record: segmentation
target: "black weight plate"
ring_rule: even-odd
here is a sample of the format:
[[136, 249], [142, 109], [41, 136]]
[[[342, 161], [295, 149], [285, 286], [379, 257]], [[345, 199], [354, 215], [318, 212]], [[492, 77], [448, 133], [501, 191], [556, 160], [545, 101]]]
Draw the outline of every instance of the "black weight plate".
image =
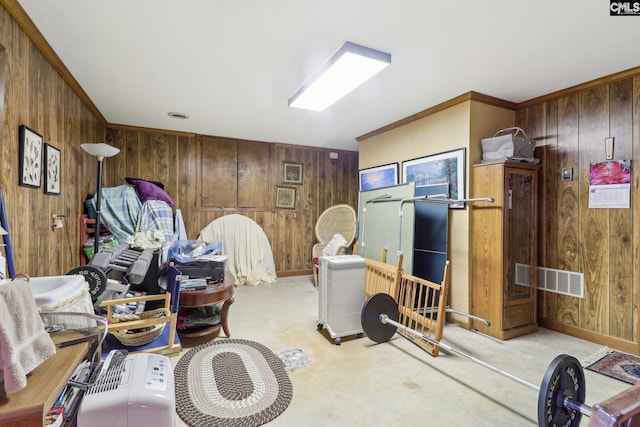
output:
[[563, 354], [556, 357], [548, 367], [541, 384], [538, 399], [538, 422], [540, 427], [556, 426], [573, 427], [579, 427], [581, 416], [581, 412], [567, 407], [564, 403], [565, 397], [580, 405], [584, 404], [586, 391], [584, 372], [579, 361], [571, 356]]
[[84, 276], [85, 280], [88, 284], [92, 302], [95, 303], [100, 295], [103, 293], [106, 288], [107, 281], [107, 277], [103, 270], [94, 266], [88, 265], [77, 267], [67, 272], [67, 275], [80, 275]]
[[371, 296], [365, 303], [362, 309], [361, 316], [361, 322], [364, 333], [372, 340], [378, 343], [382, 343], [388, 341], [396, 332], [396, 326], [384, 323], [380, 319], [380, 314], [386, 314], [391, 320], [398, 321], [399, 315], [397, 304], [393, 298], [389, 295], [384, 293], [379, 293]]

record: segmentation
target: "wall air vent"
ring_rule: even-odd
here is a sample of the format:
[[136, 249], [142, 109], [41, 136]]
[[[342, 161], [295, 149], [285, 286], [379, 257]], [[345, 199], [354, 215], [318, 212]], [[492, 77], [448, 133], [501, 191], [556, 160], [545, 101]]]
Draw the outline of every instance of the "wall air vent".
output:
[[[580, 298], [584, 298], [584, 277], [583, 273], [560, 270], [542, 267], [537, 267], [537, 289], [576, 297]], [[515, 268], [515, 284], [523, 286], [530, 286], [529, 281], [529, 265], [521, 264], [516, 263]]]

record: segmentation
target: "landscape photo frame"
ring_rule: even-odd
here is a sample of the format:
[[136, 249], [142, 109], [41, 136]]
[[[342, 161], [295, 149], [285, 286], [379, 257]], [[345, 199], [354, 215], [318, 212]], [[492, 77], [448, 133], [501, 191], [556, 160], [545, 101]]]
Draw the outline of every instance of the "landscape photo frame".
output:
[[397, 162], [364, 169], [359, 171], [359, 191], [366, 191], [391, 186], [398, 184], [398, 174], [399, 166]]
[[19, 185], [34, 188], [40, 188], [41, 184], [43, 148], [43, 137], [39, 134], [25, 125], [20, 125], [19, 130]]
[[[466, 159], [466, 148], [458, 149], [405, 161], [402, 164], [402, 183], [415, 182], [415, 186], [426, 186], [440, 184], [448, 184], [449, 190], [449, 199], [456, 200], [460, 200], [465, 199]], [[450, 204], [449, 207], [453, 209], [463, 209], [467, 206], [463, 202]]]
[[44, 193], [52, 195], [60, 195], [61, 191], [61, 154], [59, 149], [45, 142], [44, 155], [46, 169], [44, 176]]

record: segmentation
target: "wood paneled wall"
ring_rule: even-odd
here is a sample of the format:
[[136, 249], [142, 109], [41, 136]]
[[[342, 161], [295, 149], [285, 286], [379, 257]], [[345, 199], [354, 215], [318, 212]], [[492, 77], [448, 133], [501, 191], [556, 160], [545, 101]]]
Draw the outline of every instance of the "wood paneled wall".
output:
[[274, 209], [270, 211], [206, 212], [197, 210], [197, 156], [200, 137], [193, 134], [169, 133], [156, 132], [145, 129], [114, 127], [107, 130], [107, 142], [121, 149], [121, 153], [105, 162], [105, 185], [121, 185], [126, 177], [135, 177], [164, 182], [166, 190], [182, 213], [189, 238], [194, 240], [201, 229], [215, 219], [226, 214], [237, 213], [250, 217], [264, 229], [272, 247], [276, 269], [279, 275], [311, 273], [311, 250], [315, 242], [315, 221], [326, 208], [336, 204], [345, 203], [357, 208], [358, 182], [358, 152], [333, 151], [339, 155], [337, 159], [330, 159], [330, 150], [282, 144], [275, 144], [271, 167], [273, 184], [281, 184], [281, 170], [283, 161], [303, 164], [303, 184], [294, 186], [298, 189], [295, 209]]
[[[0, 185], [4, 192], [16, 272], [24, 272], [31, 276], [63, 274], [78, 265], [78, 218], [82, 211], [82, 203], [87, 194], [94, 192], [96, 184], [96, 160], [79, 148], [82, 142], [104, 141], [105, 126], [84, 105], [4, 8], [0, 6], [0, 102], [0, 117], [2, 125], [0, 132], [0, 154], [3, 166], [0, 170]], [[60, 149], [62, 162], [61, 193], [58, 197], [44, 194], [43, 188], [37, 189], [19, 186], [19, 127], [22, 123], [43, 136], [44, 141]], [[51, 226], [53, 213], [65, 215], [64, 228], [52, 230]]]
[[[583, 299], [547, 292], [539, 292], [539, 318], [542, 325], [607, 345], [636, 353], [640, 352], [638, 330], [638, 298], [640, 287], [640, 270], [638, 259], [640, 236], [640, 200], [637, 196], [640, 181], [638, 166], [640, 139], [640, 69], [635, 69], [519, 105], [516, 122], [532, 137], [545, 144], [535, 150], [541, 159], [539, 265], [547, 267], [584, 273], [585, 294]], [[615, 137], [614, 159], [632, 159], [632, 189], [630, 209], [589, 209], [589, 163], [605, 161], [605, 137]], [[573, 168], [573, 181], [561, 181], [562, 168]]]

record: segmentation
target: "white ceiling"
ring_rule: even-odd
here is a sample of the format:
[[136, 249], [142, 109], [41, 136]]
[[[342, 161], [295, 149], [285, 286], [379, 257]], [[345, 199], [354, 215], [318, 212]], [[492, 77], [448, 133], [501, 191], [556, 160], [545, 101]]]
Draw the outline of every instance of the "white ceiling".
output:
[[[610, 17], [608, 0], [258, 0], [19, 0], [19, 2], [109, 123], [256, 140], [352, 150], [359, 148], [355, 138], [469, 91], [475, 91], [517, 103], [640, 65], [640, 16]], [[389, 67], [323, 113], [288, 108], [288, 97], [346, 40], [390, 53], [393, 61]], [[169, 111], [188, 113], [188, 121], [168, 118]]]

